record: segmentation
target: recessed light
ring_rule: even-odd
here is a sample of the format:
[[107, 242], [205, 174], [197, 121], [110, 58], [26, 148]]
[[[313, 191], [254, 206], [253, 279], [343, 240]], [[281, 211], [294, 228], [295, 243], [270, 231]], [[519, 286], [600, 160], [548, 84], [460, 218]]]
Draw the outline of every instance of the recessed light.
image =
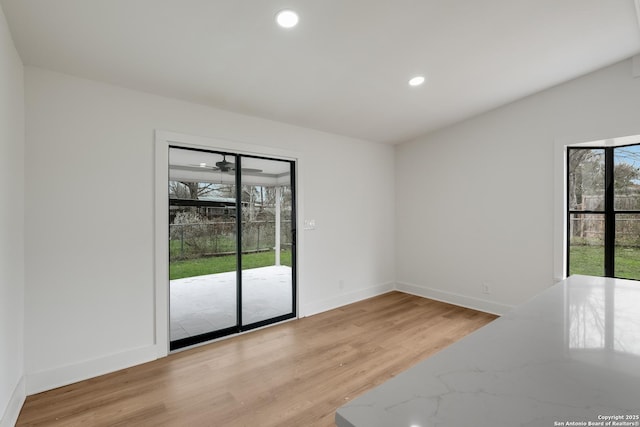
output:
[[410, 86], [414, 87], [422, 85], [425, 81], [425, 77], [420, 75], [418, 76], [416, 76], [410, 79], [408, 83]]
[[281, 10], [276, 16], [276, 20], [279, 25], [284, 28], [290, 28], [294, 27], [298, 24], [299, 18], [297, 13], [291, 10]]
[[207, 165], [207, 163], [201, 163], [198, 165], [202, 168], [206, 167]]

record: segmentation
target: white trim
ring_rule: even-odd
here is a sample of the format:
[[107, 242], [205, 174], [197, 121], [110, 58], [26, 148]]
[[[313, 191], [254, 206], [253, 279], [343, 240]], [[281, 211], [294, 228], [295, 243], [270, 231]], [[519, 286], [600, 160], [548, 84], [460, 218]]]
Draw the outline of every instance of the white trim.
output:
[[168, 262], [168, 216], [166, 211], [168, 204], [168, 150], [169, 144], [167, 138], [160, 132], [156, 131], [155, 150], [155, 171], [154, 222], [155, 226], [154, 237], [155, 256], [154, 261], [154, 299], [155, 321], [154, 326], [155, 332], [154, 341], [157, 351], [157, 357], [166, 357], [169, 352], [169, 296], [168, 285], [169, 281]]
[[309, 316], [337, 308], [363, 300], [390, 292], [394, 290], [394, 285], [391, 281], [380, 285], [369, 287], [356, 291], [308, 304], [301, 308], [300, 313], [301, 313], [300, 317], [304, 317]]
[[289, 160], [298, 160], [301, 156], [301, 152], [253, 144], [227, 139], [199, 136], [169, 131], [155, 130], [156, 142], [160, 141], [164, 141], [167, 147], [172, 145], [210, 150], [227, 150], [239, 154], [256, 155], [260, 155]]
[[45, 391], [127, 368], [157, 359], [157, 350], [155, 346], [147, 346], [103, 357], [44, 371], [28, 374], [26, 380], [26, 393], [30, 395]]
[[567, 277], [566, 266], [566, 200], [566, 157], [568, 142], [561, 140], [556, 140], [554, 146], [554, 166], [553, 195], [554, 195], [553, 214], [553, 283], [557, 283]]
[[[256, 155], [294, 161], [296, 170], [295, 182], [296, 190], [296, 221], [298, 225], [302, 224], [303, 212], [303, 182], [300, 171], [303, 156], [300, 152], [224, 139], [198, 136], [169, 131], [155, 130], [155, 231], [154, 236], [155, 258], [154, 272], [155, 294], [155, 346], [157, 350], [157, 357], [163, 357], [169, 354], [170, 339], [169, 334], [169, 318], [168, 231], [168, 221], [166, 210], [168, 203], [168, 193], [167, 189], [168, 175], [168, 150], [170, 145], [175, 146], [211, 150], [228, 151], [240, 154]], [[296, 268], [297, 299], [296, 304], [298, 317], [301, 298], [302, 256], [304, 245], [303, 233], [297, 232]]]
[[563, 140], [559, 140], [555, 141], [561, 143], [564, 141], [564, 146], [587, 147], [593, 147], [597, 148], [608, 147], [615, 147], [620, 146], [640, 143], [640, 135], [629, 135], [625, 136], [601, 139], [585, 142], [568, 142]]
[[25, 378], [23, 375], [19, 380], [12, 394], [2, 417], [0, 420], [0, 427], [13, 427], [16, 423], [22, 407], [26, 399], [26, 393]]
[[406, 293], [459, 306], [497, 315], [504, 315], [515, 307], [490, 301], [430, 288], [408, 283], [400, 282], [396, 284], [396, 290]]

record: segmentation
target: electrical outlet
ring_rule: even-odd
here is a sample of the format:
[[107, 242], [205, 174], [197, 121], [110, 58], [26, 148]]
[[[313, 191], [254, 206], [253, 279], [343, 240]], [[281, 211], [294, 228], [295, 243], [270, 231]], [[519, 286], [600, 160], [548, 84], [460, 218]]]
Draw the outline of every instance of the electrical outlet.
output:
[[342, 290], [343, 290], [345, 285], [344, 284], [344, 280], [342, 279], [340, 279], [338, 283], [339, 285], [339, 289]]
[[481, 285], [481, 289], [483, 294], [491, 294], [489, 284], [483, 282]]

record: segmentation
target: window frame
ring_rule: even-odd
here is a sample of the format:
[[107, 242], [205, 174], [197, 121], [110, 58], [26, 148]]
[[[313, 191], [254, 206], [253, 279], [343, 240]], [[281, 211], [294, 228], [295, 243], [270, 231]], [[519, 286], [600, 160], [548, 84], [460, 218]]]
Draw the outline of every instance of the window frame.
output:
[[[604, 273], [602, 277], [621, 278], [615, 275], [616, 224], [617, 214], [630, 215], [640, 215], [640, 210], [615, 210], [615, 178], [614, 174], [615, 166], [615, 150], [626, 147], [635, 146], [640, 146], [640, 143], [628, 143], [614, 146], [596, 145], [583, 145], [567, 146], [565, 170], [565, 229], [566, 233], [565, 258], [566, 275], [570, 276], [571, 256], [571, 216], [575, 214], [598, 214], [604, 216]], [[578, 210], [570, 208], [570, 183], [569, 179], [571, 152], [583, 150], [603, 150], [604, 154], [604, 210]], [[634, 279], [624, 278], [628, 280], [640, 280]]]

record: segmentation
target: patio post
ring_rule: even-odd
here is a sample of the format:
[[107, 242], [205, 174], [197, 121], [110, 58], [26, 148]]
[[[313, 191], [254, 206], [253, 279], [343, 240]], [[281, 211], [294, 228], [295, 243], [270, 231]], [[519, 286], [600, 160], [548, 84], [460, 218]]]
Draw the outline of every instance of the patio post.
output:
[[277, 185], [276, 189], [275, 218], [275, 266], [281, 266], [281, 261], [280, 257], [281, 253], [281, 240], [280, 236], [281, 222], [281, 187]]

